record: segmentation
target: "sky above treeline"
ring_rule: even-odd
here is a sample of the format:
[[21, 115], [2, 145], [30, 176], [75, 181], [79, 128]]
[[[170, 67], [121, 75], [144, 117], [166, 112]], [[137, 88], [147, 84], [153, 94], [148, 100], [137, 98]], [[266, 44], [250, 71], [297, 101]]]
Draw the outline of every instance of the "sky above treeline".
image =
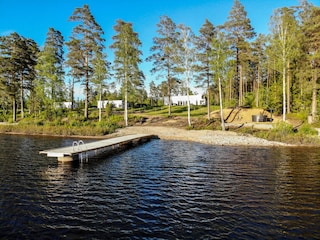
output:
[[[161, 16], [165, 15], [169, 17], [177, 24], [183, 23], [187, 26], [191, 27], [195, 34], [198, 35], [199, 30], [207, 18], [214, 26], [221, 25], [226, 21], [234, 2], [233, 0], [122, 0], [13, 0], [0, 0], [0, 36], [8, 35], [13, 32], [16, 32], [24, 37], [34, 39], [39, 46], [43, 46], [49, 28], [52, 27], [61, 32], [65, 40], [68, 41], [75, 23], [69, 22], [68, 19], [76, 8], [88, 4], [90, 9], [98, 24], [103, 28], [107, 53], [111, 61], [113, 57], [113, 52], [108, 48], [112, 43], [112, 38], [115, 34], [113, 29], [117, 19], [133, 23], [134, 31], [138, 33], [142, 44], [143, 60], [150, 55], [149, 49], [153, 45], [152, 38], [157, 36], [157, 29], [156, 25], [159, 21]], [[269, 30], [268, 23], [273, 12], [276, 8], [295, 6], [300, 5], [300, 0], [239, 0], [244, 6], [253, 27], [256, 33], [268, 34]], [[142, 63], [141, 68], [145, 74], [148, 82], [155, 79], [150, 73], [151, 63]], [[320, 6], [320, 0], [308, 0], [314, 5]]]

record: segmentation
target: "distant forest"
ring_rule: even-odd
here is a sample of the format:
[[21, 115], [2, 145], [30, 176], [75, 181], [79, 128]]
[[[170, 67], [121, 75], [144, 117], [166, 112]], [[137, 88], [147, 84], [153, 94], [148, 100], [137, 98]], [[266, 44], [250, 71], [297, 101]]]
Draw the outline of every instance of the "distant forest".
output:
[[[69, 102], [74, 106], [74, 87], [77, 82], [84, 86], [84, 95], [82, 103], [84, 117], [87, 118], [91, 106], [96, 106], [98, 100], [109, 100], [120, 99], [124, 101], [127, 108], [127, 101], [136, 104], [161, 104], [161, 99], [166, 96], [170, 102], [171, 96], [192, 94], [190, 86], [198, 86], [207, 89], [206, 96], [209, 113], [211, 105], [219, 105], [219, 85], [224, 107], [232, 107], [241, 106], [265, 108], [282, 115], [285, 121], [287, 113], [299, 113], [311, 116], [314, 122], [318, 121], [319, 97], [320, 39], [320, 8], [304, 0], [297, 6], [276, 9], [270, 17], [270, 33], [266, 35], [256, 33], [244, 7], [239, 0], [235, 0], [225, 24], [216, 26], [206, 19], [197, 32], [184, 24], [173, 22], [169, 16], [161, 16], [159, 23], [155, 26], [158, 35], [153, 37], [153, 45], [148, 53], [143, 53], [146, 58], [142, 59], [142, 42], [132, 23], [118, 20], [114, 26], [115, 34], [112, 38], [113, 42], [110, 46], [105, 46], [104, 31], [94, 18], [88, 5], [76, 8], [68, 20], [76, 23], [66, 42], [59, 29], [49, 28], [44, 46], [40, 47], [34, 40], [26, 38], [15, 32], [9, 35], [0, 37], [0, 121], [16, 121], [27, 116], [36, 116], [56, 111], [56, 103]], [[142, 61], [151, 62], [153, 67], [151, 71], [155, 79], [164, 80], [158, 84], [151, 80], [147, 94], [145, 83], [145, 73], [139, 68]], [[108, 61], [107, 47], [114, 52], [113, 62]]]

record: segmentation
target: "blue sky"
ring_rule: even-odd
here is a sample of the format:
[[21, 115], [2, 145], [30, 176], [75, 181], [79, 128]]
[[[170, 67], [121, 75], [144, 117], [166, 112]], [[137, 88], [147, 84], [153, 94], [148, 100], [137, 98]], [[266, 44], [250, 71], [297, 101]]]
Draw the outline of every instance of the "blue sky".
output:
[[[162, 15], [167, 15], [177, 24], [183, 23], [192, 28], [196, 35], [206, 18], [216, 26], [222, 24], [226, 21], [233, 4], [233, 0], [126, 0], [17, 0], [0, 0], [0, 36], [7, 35], [12, 32], [16, 32], [25, 37], [33, 39], [41, 46], [44, 44], [48, 27], [52, 27], [61, 32], [67, 42], [71, 34], [74, 23], [68, 22], [68, 19], [72, 14], [76, 7], [81, 7], [85, 4], [89, 5], [91, 11], [99, 25], [104, 29], [108, 56], [112, 59], [113, 53], [108, 47], [112, 42], [112, 37], [114, 34], [113, 27], [118, 19], [133, 23], [133, 29], [137, 32], [142, 43], [143, 59], [149, 56], [149, 50], [152, 45], [152, 39], [156, 34], [157, 29], [156, 25]], [[287, 6], [294, 6], [299, 5], [300, 0], [239, 0], [244, 6], [252, 25], [257, 33], [268, 33], [268, 25], [270, 17], [276, 8]], [[149, 72], [151, 65], [150, 63], [143, 63], [141, 66], [147, 78], [146, 88], [151, 80], [157, 80]], [[308, 0], [315, 5], [320, 6], [320, 0]]]

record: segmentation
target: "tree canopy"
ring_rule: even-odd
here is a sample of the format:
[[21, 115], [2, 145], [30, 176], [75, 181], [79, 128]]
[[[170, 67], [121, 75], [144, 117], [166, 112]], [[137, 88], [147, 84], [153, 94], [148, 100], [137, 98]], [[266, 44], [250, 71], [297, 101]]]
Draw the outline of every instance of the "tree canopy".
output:
[[[100, 100], [104, 100], [108, 97], [125, 100], [124, 108], [131, 104], [145, 103], [147, 98], [154, 104], [169, 99], [168, 115], [171, 116], [171, 96], [177, 94], [190, 94], [192, 85], [200, 87], [205, 91], [208, 109], [208, 119], [210, 119], [210, 105], [218, 105], [221, 96], [225, 107], [245, 106], [250, 107], [261, 107], [283, 115], [283, 120], [286, 120], [286, 114], [291, 112], [300, 113], [306, 117], [311, 114], [313, 121], [318, 121], [318, 105], [320, 54], [320, 8], [311, 4], [306, 0], [301, 1], [300, 6], [276, 8], [270, 17], [270, 31], [267, 35], [255, 32], [244, 5], [238, 0], [234, 0], [227, 19], [222, 25], [216, 25], [205, 18], [201, 29], [190, 29], [182, 23], [176, 23], [168, 16], [161, 16], [159, 22], [155, 27], [155, 36], [149, 36], [153, 41], [150, 52], [144, 53], [147, 57], [144, 61], [152, 63], [151, 79], [146, 79], [140, 64], [143, 63], [141, 47], [143, 43], [139, 38], [139, 34], [132, 29], [135, 24], [118, 19], [114, 27], [115, 36], [106, 36], [87, 5], [75, 9], [69, 19], [74, 25], [67, 42], [58, 29], [49, 28], [44, 46], [40, 47], [32, 40], [15, 33], [0, 37], [0, 108], [2, 113], [12, 112], [12, 121], [16, 121], [17, 111], [23, 119], [26, 108], [30, 114], [43, 111], [55, 111], [55, 102], [74, 101], [74, 85], [78, 80], [84, 87], [84, 117], [88, 119], [89, 105], [96, 106], [98, 91]], [[223, 49], [231, 54], [224, 58], [222, 71], [215, 53], [219, 40], [223, 41]], [[119, 85], [113, 93], [107, 93], [106, 81], [112, 75], [109, 86], [114, 78]], [[110, 49], [114, 51], [113, 61], [107, 61], [108, 56], [105, 44], [105, 37], [111, 40]], [[146, 88], [146, 80], [150, 83], [149, 94]], [[125, 118], [127, 124], [127, 108]]]

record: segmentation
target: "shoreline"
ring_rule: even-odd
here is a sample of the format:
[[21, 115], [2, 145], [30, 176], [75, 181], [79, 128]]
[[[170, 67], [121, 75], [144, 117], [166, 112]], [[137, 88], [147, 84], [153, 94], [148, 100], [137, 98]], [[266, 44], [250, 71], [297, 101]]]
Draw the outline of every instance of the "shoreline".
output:
[[282, 143], [283, 142], [270, 141], [260, 138], [255, 137], [250, 135], [242, 135], [232, 131], [206, 130], [190, 130], [173, 127], [163, 126], [129, 126], [129, 127], [117, 129], [114, 133], [102, 136], [67, 135], [36, 134], [28, 134], [17, 132], [4, 132], [0, 134], [7, 135], [24, 135], [28, 136], [51, 137], [61, 137], [89, 139], [105, 139], [127, 135], [134, 134], [149, 134], [154, 135], [158, 137], [163, 140], [171, 140], [186, 141], [195, 142], [212, 145], [219, 146], [265, 147], [297, 147], [301, 146], [308, 147], [314, 147], [314, 146], [290, 144]]
[[288, 144], [280, 142], [270, 141], [252, 136], [241, 135], [235, 132], [230, 131], [208, 130], [189, 130], [171, 127], [154, 126], [150, 127], [146, 126], [133, 126], [119, 129], [114, 133], [108, 136], [122, 136], [128, 134], [150, 134], [155, 135], [164, 140], [175, 140], [196, 142], [213, 145], [220, 146], [235, 146], [258, 147], [296, 147], [297, 145]]

